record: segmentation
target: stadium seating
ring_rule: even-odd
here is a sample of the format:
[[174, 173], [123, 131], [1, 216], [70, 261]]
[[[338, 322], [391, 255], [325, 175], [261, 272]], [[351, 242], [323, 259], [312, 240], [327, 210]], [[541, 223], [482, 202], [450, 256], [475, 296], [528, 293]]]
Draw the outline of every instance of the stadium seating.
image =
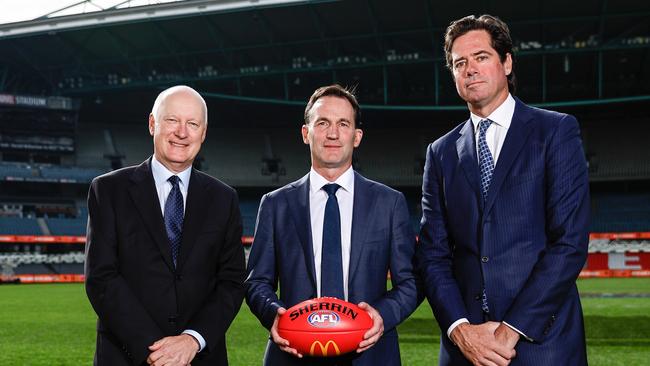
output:
[[594, 194], [592, 197], [592, 213], [591, 232], [629, 232], [650, 231], [650, 194]]
[[42, 166], [40, 169], [42, 178], [46, 180], [52, 180], [60, 182], [70, 182], [87, 183], [91, 182], [93, 178], [106, 172], [106, 170], [95, 168], [67, 167], [59, 166]]
[[0, 254], [0, 265], [4, 268], [10, 268], [16, 274], [64, 274], [83, 273], [84, 252], [70, 252], [62, 254], [17, 253], [5, 254]]
[[7, 217], [0, 217], [0, 234], [9, 235], [42, 235], [43, 233], [37, 222], [37, 220], [33, 218]]
[[106, 172], [106, 169], [96, 168], [91, 168], [72, 166], [64, 166], [36, 164], [12, 163], [2, 162], [0, 165], [0, 180], [42, 181], [69, 183], [89, 183], [94, 177]]
[[78, 218], [50, 218], [46, 219], [47, 225], [52, 235], [64, 235], [81, 236], [85, 236], [86, 232], [86, 227], [87, 217], [83, 216]]
[[[647, 147], [647, 137], [650, 133], [650, 127], [645, 120], [632, 120], [625, 121], [625, 128], [611, 128], [621, 121], [595, 121], [588, 123], [582, 123], [582, 133], [586, 149], [590, 158], [590, 179], [600, 181], [609, 180], [650, 179], [650, 151]], [[624, 146], [619, 143], [624, 141]]]
[[248, 236], [253, 236], [256, 222], [257, 213], [259, 205], [259, 201], [251, 200], [252, 199], [246, 200], [242, 199], [240, 202], [240, 208], [242, 217], [243, 227], [243, 235]]
[[611, 241], [607, 239], [595, 239], [590, 241], [589, 246], [589, 252], [592, 253], [598, 252], [603, 253], [630, 253], [647, 252], [650, 245], [650, 241], [646, 240], [633, 241], [629, 240], [625, 240]]
[[32, 169], [32, 166], [27, 164], [21, 163], [12, 163], [2, 162], [0, 165], [0, 180], [29, 180], [35, 177], [40, 177], [40, 172], [36, 169]]

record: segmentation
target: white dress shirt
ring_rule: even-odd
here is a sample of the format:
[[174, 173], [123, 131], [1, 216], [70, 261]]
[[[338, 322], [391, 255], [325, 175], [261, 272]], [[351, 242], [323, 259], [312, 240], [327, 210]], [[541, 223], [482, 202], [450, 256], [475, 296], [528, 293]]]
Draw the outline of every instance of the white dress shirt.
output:
[[476, 147], [478, 155], [479, 122], [484, 119], [488, 119], [492, 121], [492, 123], [486, 131], [486, 141], [489, 149], [493, 157], [495, 167], [513, 117], [516, 103], [513, 97], [509, 93], [507, 99], [486, 118], [480, 117], [470, 112], [470, 117], [474, 127]]
[[[179, 173], [175, 174], [167, 169], [164, 165], [158, 161], [154, 155], [151, 160], [151, 168], [159, 201], [162, 214], [164, 218], [164, 209], [167, 198], [173, 186], [168, 180], [173, 174], [179, 177], [179, 186], [183, 199], [183, 212], [185, 212], [187, 194], [192, 167], [191, 166]], [[183, 334], [187, 334], [195, 338], [199, 342], [200, 347], [198, 352], [200, 352], [206, 347], [206, 341], [199, 333], [190, 329], [182, 331]]]
[[325, 184], [335, 183], [341, 186], [336, 193], [340, 213], [341, 233], [341, 245], [343, 277], [343, 285], [345, 300], [348, 298], [348, 284], [349, 266], [351, 243], [351, 235], [354, 191], [354, 171], [351, 166], [334, 182], [330, 182], [320, 175], [312, 168], [309, 174], [310, 189], [309, 192], [310, 214], [313, 250], [316, 278], [317, 296], [320, 297], [321, 287], [321, 270], [323, 229], [324, 213], [328, 195], [322, 188]]
[[[507, 99], [488, 116], [484, 118], [470, 112], [470, 117], [474, 128], [477, 156], [479, 156], [478, 148], [479, 130], [479, 122], [484, 119], [488, 119], [492, 121], [486, 132], [486, 141], [489, 149], [493, 157], [495, 167], [513, 117], [516, 103], [511, 94], [508, 95]], [[460, 324], [469, 322], [467, 318], [461, 318], [452, 323], [447, 331], [447, 335], [450, 339], [451, 332]], [[514, 330], [525, 338], [530, 340], [526, 335], [508, 323], [504, 322], [503, 323]]]

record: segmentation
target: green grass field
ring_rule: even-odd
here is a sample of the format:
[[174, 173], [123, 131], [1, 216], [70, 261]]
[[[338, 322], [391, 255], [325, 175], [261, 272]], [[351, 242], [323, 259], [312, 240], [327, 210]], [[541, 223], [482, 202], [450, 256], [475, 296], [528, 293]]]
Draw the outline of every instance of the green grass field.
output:
[[[0, 285], [0, 366], [21, 365], [91, 365], [94, 346], [95, 315], [85, 296], [83, 286], [79, 284], [63, 285]], [[589, 361], [590, 365], [615, 366], [650, 365], [650, 297], [630, 298], [613, 297], [609, 298], [587, 297], [582, 299], [585, 318]], [[403, 365], [436, 365], [440, 332], [427, 304], [423, 304], [411, 317], [399, 327]], [[228, 334], [229, 357], [232, 365], [259, 365], [268, 335], [244, 304]], [[592, 295], [601, 293], [612, 294], [650, 294], [650, 279], [587, 279], [578, 282], [581, 293]]]

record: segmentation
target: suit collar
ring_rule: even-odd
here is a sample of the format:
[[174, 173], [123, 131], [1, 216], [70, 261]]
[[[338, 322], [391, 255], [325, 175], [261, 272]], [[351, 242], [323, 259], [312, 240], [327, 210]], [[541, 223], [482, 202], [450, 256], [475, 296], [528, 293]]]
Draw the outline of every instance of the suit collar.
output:
[[469, 183], [470, 186], [474, 192], [475, 197], [479, 203], [482, 202], [479, 180], [479, 172], [476, 153], [475, 135], [473, 125], [471, 119], [468, 119], [459, 132], [460, 135], [456, 141], [456, 146], [459, 162]]
[[174, 271], [169, 241], [166, 234], [163, 218], [153, 177], [151, 170], [151, 158], [150, 158], [135, 168], [130, 178], [132, 184], [128, 189], [132, 199], [147, 229], [153, 238], [161, 253], [164, 261], [171, 270]]
[[206, 217], [211, 196], [207, 191], [205, 178], [191, 168], [183, 225], [182, 238], [177, 267], [174, 268], [171, 256], [171, 249], [167, 235], [151, 168], [151, 157], [134, 169], [131, 178], [132, 184], [129, 188], [130, 194], [147, 228], [157, 245], [165, 262], [171, 271], [180, 272], [192, 249]]
[[510, 127], [507, 134], [496, 165], [493, 174], [489, 189], [484, 212], [484, 218], [493, 206], [503, 183], [519, 153], [526, 142], [528, 137], [532, 130], [528, 125], [533, 118], [532, 113], [532, 109], [520, 101], [519, 99], [515, 98], [516, 104], [514, 113]]
[[[366, 237], [370, 220], [375, 209], [377, 192], [373, 189], [374, 183], [354, 171], [354, 187], [353, 210], [348, 287], [359, 268], [359, 262], [363, 252]], [[291, 184], [287, 193], [287, 200], [295, 227], [302, 246], [309, 277], [316, 295], [316, 281], [311, 230], [309, 199], [309, 173], [299, 180]]]
[[207, 217], [206, 213], [209, 212], [209, 206], [214, 198], [214, 194], [209, 192], [206, 177], [195, 170], [191, 168], [183, 226], [183, 231], [181, 245], [176, 269], [180, 272], [192, 249]]
[[352, 293], [349, 286], [353, 281], [355, 275], [359, 267], [359, 262], [365, 247], [366, 240], [369, 224], [374, 212], [377, 201], [376, 197], [377, 193], [373, 188], [375, 183], [363, 177], [355, 171], [354, 176], [354, 187], [353, 210], [350, 255], [348, 278], [348, 294]]
[[302, 247], [309, 278], [310, 278], [314, 292], [314, 297], [316, 294], [316, 284], [315, 267], [313, 255], [313, 248], [311, 230], [309, 195], [309, 173], [299, 180], [290, 184], [286, 197], [292, 219]]

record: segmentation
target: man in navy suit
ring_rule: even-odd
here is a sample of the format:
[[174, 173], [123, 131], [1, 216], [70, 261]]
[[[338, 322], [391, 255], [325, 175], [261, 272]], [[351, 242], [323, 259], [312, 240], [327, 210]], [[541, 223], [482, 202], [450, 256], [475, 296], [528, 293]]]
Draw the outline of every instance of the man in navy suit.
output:
[[[415, 239], [409, 224], [409, 216], [404, 196], [399, 192], [363, 177], [352, 169], [352, 155], [362, 138], [357, 100], [352, 93], [337, 84], [316, 89], [306, 106], [302, 131], [303, 142], [310, 147], [312, 164], [310, 172], [299, 180], [265, 195], [261, 201], [252, 249], [249, 257], [246, 300], [252, 311], [270, 332], [270, 338], [264, 358], [264, 365], [400, 365], [400, 358], [396, 326], [417, 307], [416, 288], [412, 264]], [[342, 298], [367, 310], [374, 323], [355, 352], [341, 357], [319, 359], [300, 354], [277, 331], [278, 317], [290, 307], [305, 300], [331, 294], [331, 283], [337, 283]], [[340, 240], [335, 247], [329, 246], [333, 231]], [[335, 226], [327, 223], [332, 211], [338, 220]], [[387, 291], [386, 275], [390, 269], [392, 289]], [[331, 211], [333, 202], [339, 207]], [[275, 293], [280, 286], [280, 297]]]
[[443, 333], [440, 349], [440, 365], [587, 365], [582, 310], [575, 281], [587, 257], [589, 201], [587, 168], [576, 118], [569, 115], [530, 107], [513, 97], [514, 83], [512, 43], [507, 25], [494, 16], [484, 15], [478, 18], [469, 16], [451, 23], [445, 35], [446, 58], [460, 96], [466, 101], [471, 117], [428, 147], [423, 181], [422, 218], [418, 258], [428, 299]]

